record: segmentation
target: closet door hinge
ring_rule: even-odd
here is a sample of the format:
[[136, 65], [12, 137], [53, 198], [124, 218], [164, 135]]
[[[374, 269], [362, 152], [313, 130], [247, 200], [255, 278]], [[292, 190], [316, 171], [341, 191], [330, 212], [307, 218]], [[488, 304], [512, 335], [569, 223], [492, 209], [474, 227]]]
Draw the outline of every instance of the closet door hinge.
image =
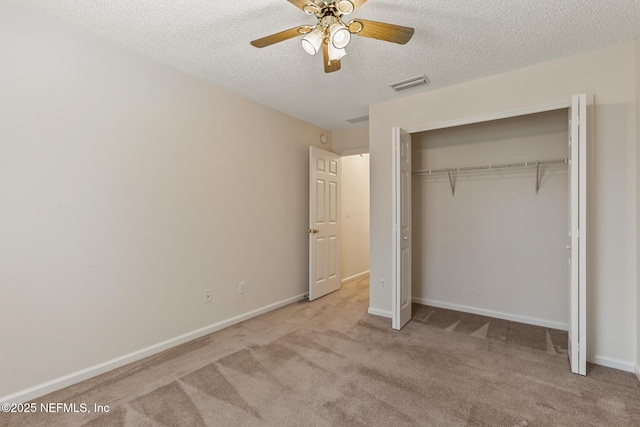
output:
[[580, 230], [579, 228], [576, 232], [576, 237], [579, 238], [580, 238], [581, 232], [580, 234]]

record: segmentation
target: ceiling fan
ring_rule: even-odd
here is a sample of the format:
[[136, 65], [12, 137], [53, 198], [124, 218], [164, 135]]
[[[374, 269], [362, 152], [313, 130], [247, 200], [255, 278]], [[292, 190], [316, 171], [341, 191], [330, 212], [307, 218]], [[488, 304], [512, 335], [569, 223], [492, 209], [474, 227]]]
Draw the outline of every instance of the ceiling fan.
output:
[[250, 42], [254, 47], [262, 48], [298, 36], [304, 36], [301, 42], [306, 52], [313, 55], [322, 49], [325, 74], [337, 71], [341, 68], [341, 58], [346, 55], [345, 47], [349, 44], [352, 34], [405, 45], [411, 38], [414, 32], [413, 28], [362, 19], [353, 19], [347, 23], [343, 22], [342, 17], [351, 13], [356, 9], [364, 4], [367, 0], [326, 0], [316, 3], [312, 0], [287, 0], [309, 15], [314, 15], [317, 19], [315, 26], [303, 25], [283, 31]]

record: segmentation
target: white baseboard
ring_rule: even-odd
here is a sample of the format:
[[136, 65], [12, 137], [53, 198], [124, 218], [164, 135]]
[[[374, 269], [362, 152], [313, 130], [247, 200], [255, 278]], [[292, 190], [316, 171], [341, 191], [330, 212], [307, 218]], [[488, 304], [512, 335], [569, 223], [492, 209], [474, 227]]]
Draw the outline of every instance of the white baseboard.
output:
[[29, 401], [104, 373], [145, 358], [182, 344], [245, 321], [249, 319], [304, 299], [305, 295], [301, 294], [222, 321], [216, 323], [159, 343], [82, 370], [78, 371], [4, 397], [0, 397], [0, 404], [7, 403], [21, 403]]
[[638, 374], [637, 368], [633, 362], [625, 361], [604, 356], [596, 355], [589, 362], [599, 365], [616, 369], [628, 372], [634, 372], [634, 368], [637, 376]]
[[567, 324], [535, 318], [500, 312], [478, 308], [438, 301], [414, 297], [411, 301], [421, 304], [441, 308], [470, 313], [512, 321], [516, 322], [529, 324], [556, 329], [566, 331], [569, 329]]
[[359, 279], [368, 275], [369, 275], [370, 271], [368, 270], [351, 276], [350, 277], [344, 278], [341, 280], [341, 283], [345, 283], [349, 281]]
[[381, 310], [370, 307], [368, 309], [368, 313], [372, 315], [374, 315], [387, 318], [392, 318], [392, 313], [391, 311]]

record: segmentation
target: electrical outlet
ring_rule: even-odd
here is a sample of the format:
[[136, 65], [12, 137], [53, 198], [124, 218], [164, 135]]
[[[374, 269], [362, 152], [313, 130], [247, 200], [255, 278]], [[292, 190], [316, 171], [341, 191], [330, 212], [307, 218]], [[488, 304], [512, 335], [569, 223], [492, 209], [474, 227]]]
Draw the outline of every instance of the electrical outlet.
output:
[[245, 282], [243, 281], [241, 282], [240, 282], [238, 286], [238, 290], [239, 294], [241, 294], [245, 293]]
[[204, 291], [204, 303], [210, 303], [212, 300], [212, 296], [211, 289], [207, 289], [205, 290]]
[[382, 290], [386, 290], [387, 288], [386, 284], [386, 280], [384, 279], [380, 279], [380, 289]]

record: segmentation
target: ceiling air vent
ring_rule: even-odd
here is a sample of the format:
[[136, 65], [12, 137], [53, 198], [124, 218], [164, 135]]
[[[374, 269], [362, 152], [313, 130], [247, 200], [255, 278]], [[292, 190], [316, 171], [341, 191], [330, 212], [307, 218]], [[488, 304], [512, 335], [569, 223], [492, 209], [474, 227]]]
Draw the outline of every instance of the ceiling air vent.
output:
[[424, 75], [419, 76], [408, 79], [390, 84], [390, 85], [395, 91], [399, 91], [426, 84], [430, 83], [429, 79]]
[[345, 120], [349, 123], [352, 124], [354, 124], [369, 121], [369, 115], [367, 115], [365, 116], [359, 117]]

